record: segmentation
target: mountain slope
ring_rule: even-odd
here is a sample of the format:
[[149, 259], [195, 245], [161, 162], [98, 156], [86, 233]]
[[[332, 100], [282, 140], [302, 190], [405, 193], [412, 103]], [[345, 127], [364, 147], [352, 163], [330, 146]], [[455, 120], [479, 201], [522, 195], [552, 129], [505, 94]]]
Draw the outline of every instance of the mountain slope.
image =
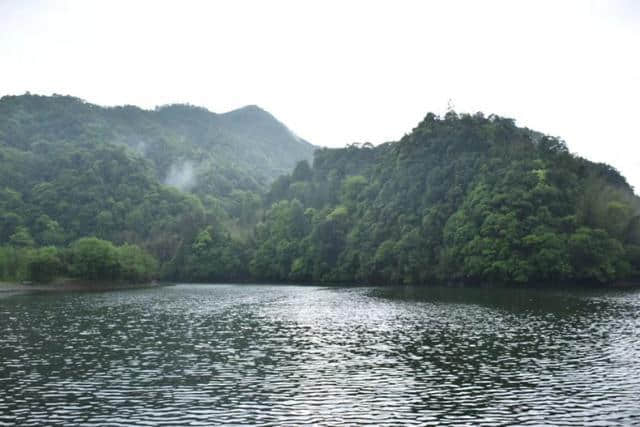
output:
[[[229, 238], [227, 228], [238, 222], [243, 226], [252, 221], [260, 205], [260, 196], [277, 175], [293, 168], [296, 162], [310, 157], [314, 147], [294, 135], [271, 115], [257, 107], [249, 107], [224, 114], [214, 114], [202, 108], [182, 105], [165, 106], [150, 112], [133, 106], [104, 108], [67, 96], [24, 96], [5, 96], [0, 101], [0, 244], [21, 248], [50, 245], [65, 246], [81, 237], [94, 236], [119, 244], [133, 243], [148, 249], [165, 266], [179, 259], [199, 231], [211, 226], [225, 239]], [[21, 277], [18, 273], [3, 277]], [[3, 263], [0, 258], [0, 278]]]
[[[6, 96], [0, 99], [0, 144], [28, 152], [39, 141], [61, 141], [81, 142], [92, 141], [126, 145], [152, 162], [157, 178], [161, 181], [204, 194], [219, 196], [228, 195], [232, 189], [255, 190], [263, 189], [278, 176], [291, 170], [297, 161], [311, 158], [314, 146], [296, 136], [273, 116], [256, 106], [247, 107], [224, 114], [216, 114], [202, 108], [186, 105], [172, 105], [159, 107], [152, 111], [130, 106], [106, 108], [88, 103], [76, 98], [65, 96], [24, 96]], [[186, 168], [191, 179], [173, 182], [170, 175], [182, 172]]]

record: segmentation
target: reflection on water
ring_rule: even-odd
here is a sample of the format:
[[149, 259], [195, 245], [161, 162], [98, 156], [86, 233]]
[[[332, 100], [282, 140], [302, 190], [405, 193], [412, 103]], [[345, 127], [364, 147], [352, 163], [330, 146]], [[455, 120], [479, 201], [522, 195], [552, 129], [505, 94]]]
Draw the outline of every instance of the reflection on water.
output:
[[250, 424], [461, 424], [521, 424], [624, 425], [640, 423], [640, 292], [578, 293], [469, 289], [331, 288], [284, 286], [183, 285], [168, 288], [107, 293], [14, 296], [0, 299], [0, 425], [82, 424], [87, 425], [208, 425], [220, 423]]

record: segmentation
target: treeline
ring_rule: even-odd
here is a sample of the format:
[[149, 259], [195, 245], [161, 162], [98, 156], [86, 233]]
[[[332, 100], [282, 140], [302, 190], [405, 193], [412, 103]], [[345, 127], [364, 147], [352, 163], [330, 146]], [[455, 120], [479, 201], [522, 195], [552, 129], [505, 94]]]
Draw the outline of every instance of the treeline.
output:
[[10, 281], [29, 281], [47, 283], [57, 278], [64, 277], [91, 280], [105, 280], [122, 281], [138, 283], [151, 281], [159, 276], [159, 268], [157, 260], [147, 252], [135, 245], [125, 244], [120, 246], [116, 246], [107, 241], [93, 237], [80, 239], [65, 248], [50, 246], [37, 248], [9, 246], [0, 246], [0, 279]]

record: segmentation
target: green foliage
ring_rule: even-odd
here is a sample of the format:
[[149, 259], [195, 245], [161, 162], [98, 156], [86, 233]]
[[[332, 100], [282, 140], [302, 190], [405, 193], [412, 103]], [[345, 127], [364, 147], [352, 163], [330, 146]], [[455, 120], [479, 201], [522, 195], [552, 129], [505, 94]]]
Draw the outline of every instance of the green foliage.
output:
[[79, 239], [70, 246], [67, 254], [69, 274], [73, 277], [90, 280], [123, 280], [133, 282], [143, 282], [156, 278], [158, 274], [158, 261], [147, 252], [135, 245], [126, 244], [118, 247], [107, 241], [92, 237]]
[[227, 234], [217, 231], [211, 225], [199, 232], [186, 252], [185, 260], [176, 276], [189, 280], [202, 282], [221, 281], [237, 281], [246, 278], [247, 262], [243, 254], [243, 246], [238, 242], [234, 240]]
[[295, 272], [290, 276], [301, 280], [305, 277], [306, 271], [302, 271], [304, 260], [296, 260], [304, 245], [301, 239], [309, 230], [309, 218], [305, 213], [301, 202], [295, 199], [291, 201], [282, 201], [275, 204], [265, 213], [266, 222], [258, 225], [255, 231], [255, 238], [259, 241], [250, 264], [250, 270], [255, 278], [286, 280], [289, 278], [293, 263], [297, 262]]
[[69, 256], [70, 260], [69, 265], [69, 271], [72, 276], [90, 280], [107, 279], [115, 279], [119, 277], [121, 273], [119, 259], [118, 249], [110, 242], [91, 237], [79, 239], [70, 246]]
[[147, 282], [153, 279], [157, 278], [159, 266], [157, 260], [147, 252], [135, 245], [125, 244], [118, 248], [119, 278], [132, 282]]
[[10, 246], [0, 246], [0, 280], [7, 281], [21, 281], [29, 279], [29, 272], [28, 265], [31, 258], [31, 254], [32, 250], [27, 248], [18, 248]]
[[[217, 115], [201, 108], [185, 105], [164, 106], [150, 112], [134, 107], [102, 108], [65, 95], [48, 97], [25, 95], [2, 97], [0, 103], [0, 244], [21, 249], [48, 246], [62, 248], [86, 236], [95, 236], [116, 245], [136, 245], [149, 251], [162, 265], [162, 270], [168, 278], [186, 277], [188, 269], [180, 265], [189, 259], [194, 259], [190, 245], [199, 231], [212, 227], [231, 238], [225, 248], [226, 259], [239, 258], [230, 254], [244, 251], [243, 243], [262, 211], [261, 194], [278, 175], [291, 171], [298, 161], [310, 159], [314, 147], [294, 135], [271, 115], [255, 106]], [[112, 251], [102, 243], [93, 242], [93, 250], [109, 257], [100, 263], [92, 257], [88, 247], [75, 247], [88, 242], [73, 244], [72, 254], [79, 258], [71, 263], [71, 273], [86, 278], [115, 277], [144, 281], [156, 268], [151, 261], [127, 246], [131, 263], [114, 263]], [[305, 161], [299, 165], [299, 173], [303, 175], [310, 173], [309, 163]], [[232, 262], [227, 269], [237, 267], [238, 263]], [[1, 277], [18, 277], [13, 273]]]
[[[157, 179], [169, 182], [173, 171], [179, 175], [185, 165], [193, 169], [194, 181], [188, 185], [178, 184], [182, 188], [189, 188], [201, 195], [210, 194], [223, 198], [234, 189], [255, 191], [262, 190], [279, 175], [290, 172], [299, 160], [311, 159], [314, 147], [293, 134], [269, 113], [255, 106], [250, 106], [223, 114], [217, 114], [189, 105], [167, 105], [148, 111], [131, 106], [108, 108], [100, 107], [69, 96], [52, 96], [20, 95], [0, 98], [0, 128], [4, 131], [0, 143], [23, 152], [36, 155], [57, 154], [58, 149], [50, 144], [65, 141], [75, 146], [91, 141], [124, 146], [148, 160]], [[99, 174], [105, 168], [112, 174], [116, 173], [117, 165], [106, 159], [91, 166]]]
[[63, 274], [65, 268], [58, 249], [54, 247], [44, 247], [34, 251], [30, 257], [28, 264], [28, 274], [30, 279], [36, 282], [41, 282], [46, 283]]
[[133, 282], [147, 282], [158, 277], [159, 273], [158, 261], [146, 251], [135, 245], [125, 244], [119, 247], [114, 245], [110, 242], [92, 237], [79, 239], [67, 248], [60, 249], [52, 246], [36, 248], [5, 246], [0, 248], [0, 280], [13, 281], [31, 281], [43, 283], [49, 282], [57, 278], [66, 276], [88, 280], [111, 280]]
[[158, 277], [198, 281], [279, 280], [384, 283], [540, 283], [573, 282], [603, 283], [640, 278], [640, 200], [616, 169], [571, 155], [563, 141], [515, 126], [513, 119], [448, 112], [443, 119], [431, 114], [399, 141], [379, 145], [353, 144], [341, 149], [317, 149], [310, 166], [311, 145], [298, 139], [273, 117], [255, 106], [217, 115], [193, 106], [177, 105], [146, 111], [133, 107], [101, 108], [70, 97], [2, 97], [0, 109], [0, 279], [48, 281], [62, 273], [86, 279], [145, 281]]
[[15, 231], [9, 238], [9, 243], [17, 247], [34, 247], [35, 243], [29, 231], [26, 227], [22, 226], [18, 226]]
[[[502, 283], [609, 282], [637, 276], [640, 269], [640, 202], [622, 176], [608, 165], [595, 164], [571, 155], [562, 141], [514, 125], [512, 120], [494, 116], [460, 115], [450, 112], [442, 120], [431, 113], [408, 135], [398, 142], [376, 147], [353, 145], [343, 149], [324, 149], [316, 152], [313, 169], [303, 174], [299, 171], [280, 178], [274, 183], [267, 199], [272, 208], [256, 229], [252, 269], [254, 275], [278, 280], [357, 281], [376, 283], [481, 282]], [[304, 233], [293, 239], [285, 232], [290, 227], [288, 205], [294, 199], [310, 212]]]
[[624, 258], [624, 250], [620, 242], [612, 238], [603, 230], [595, 230], [583, 227], [572, 234], [568, 242], [569, 255], [576, 272], [576, 276], [584, 279], [593, 280], [604, 283], [609, 282], [628, 273], [631, 267]]
[[311, 168], [307, 160], [302, 160], [296, 164], [296, 166], [291, 175], [294, 181], [310, 181], [313, 176]]

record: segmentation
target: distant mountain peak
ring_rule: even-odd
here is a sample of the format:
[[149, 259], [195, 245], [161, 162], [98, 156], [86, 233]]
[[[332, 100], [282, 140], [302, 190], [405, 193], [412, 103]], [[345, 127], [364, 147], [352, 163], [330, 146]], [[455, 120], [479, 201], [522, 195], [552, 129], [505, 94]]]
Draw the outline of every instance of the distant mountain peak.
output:
[[249, 117], [254, 118], [258, 117], [262, 118], [275, 119], [275, 118], [272, 114], [255, 104], [251, 104], [230, 111], [222, 114], [222, 115], [232, 117]]
[[266, 111], [257, 105], [253, 104], [251, 104], [237, 109], [236, 111], [240, 110], [249, 111], [266, 112]]

